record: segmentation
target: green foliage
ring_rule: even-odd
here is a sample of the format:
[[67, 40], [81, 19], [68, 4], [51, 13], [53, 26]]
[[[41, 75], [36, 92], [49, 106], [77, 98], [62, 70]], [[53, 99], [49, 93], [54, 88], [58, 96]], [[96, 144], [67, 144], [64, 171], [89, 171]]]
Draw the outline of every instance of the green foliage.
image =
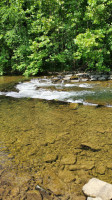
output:
[[104, 56], [106, 59], [110, 53], [105, 47], [104, 42], [105, 36], [102, 31], [101, 29], [92, 31], [92, 32], [88, 29], [86, 33], [83, 34], [79, 34], [76, 38], [74, 43], [78, 45], [78, 49], [76, 53], [74, 53], [75, 59], [83, 59], [83, 62], [86, 61], [86, 65], [87, 65], [89, 69], [94, 69], [98, 71], [108, 71], [108, 66], [105, 65]]
[[0, 75], [8, 73], [21, 73], [27, 75], [35, 75], [39, 72], [51, 70], [51, 71], [76, 69], [81, 66], [82, 66], [86, 69], [101, 71], [107, 71], [111, 69], [112, 53], [112, 29], [111, 14], [112, 0], [81, 0], [77, 1], [71, 0], [31, 0], [33, 1], [25, 0], [1, 0], [0, 3]]
[[82, 59], [83, 63], [86, 64], [87, 68], [93, 70], [93, 69], [99, 71], [108, 71], [111, 69], [112, 51], [112, 25], [110, 19], [111, 15], [111, 11], [112, 1], [106, 0], [88, 0], [88, 5], [86, 10], [85, 13], [84, 21], [87, 22], [87, 28], [84, 33], [81, 33], [75, 37], [75, 44], [78, 46], [77, 50], [74, 54], [74, 59], [78, 60]]

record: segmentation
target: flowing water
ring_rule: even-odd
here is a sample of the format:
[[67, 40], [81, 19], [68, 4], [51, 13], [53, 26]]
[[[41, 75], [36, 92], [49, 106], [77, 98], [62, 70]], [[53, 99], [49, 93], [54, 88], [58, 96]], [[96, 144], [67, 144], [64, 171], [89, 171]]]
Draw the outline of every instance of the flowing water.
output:
[[[42, 198], [51, 199], [78, 199], [80, 200], [84, 198], [81, 190], [83, 185], [92, 177], [97, 177], [112, 184], [112, 107], [112, 81], [76, 83], [72, 84], [68, 83], [53, 83], [50, 78], [34, 78], [29, 81], [24, 79], [23, 77], [0, 77], [0, 161], [0, 184], [1, 197], [3, 200], [10, 199], [28, 199], [29, 191], [34, 191], [36, 185], [39, 185], [47, 191], [51, 191], [51, 195]], [[76, 104], [78, 102], [81, 104]]]
[[102, 82], [98, 82], [90, 83], [92, 82], [80, 83], [74, 83], [76, 84], [67, 83], [65, 84], [61, 82], [62, 83], [53, 83], [51, 79], [39, 78], [35, 79], [31, 79], [30, 81], [26, 82], [21, 82], [15, 86], [15, 90], [17, 91], [0, 92], [0, 95], [11, 96], [9, 97], [20, 98], [33, 98], [51, 100], [56, 100], [68, 102], [77, 103], [82, 103], [85, 105], [95, 105], [99, 103], [108, 106], [112, 106], [112, 83], [111, 81], [100, 83]]

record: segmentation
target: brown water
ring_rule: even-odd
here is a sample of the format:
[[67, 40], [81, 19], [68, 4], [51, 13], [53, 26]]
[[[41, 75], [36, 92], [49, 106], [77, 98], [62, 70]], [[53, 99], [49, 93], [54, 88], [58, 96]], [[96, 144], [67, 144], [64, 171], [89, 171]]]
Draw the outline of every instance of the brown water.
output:
[[[47, 191], [42, 193], [44, 199], [61, 199], [65, 200], [70, 199], [81, 200], [85, 199], [82, 193], [82, 187], [90, 178], [95, 177], [108, 182], [112, 184], [112, 108], [101, 107], [81, 106], [74, 104], [70, 104], [54, 101], [49, 101], [27, 98], [17, 99], [1, 96], [0, 99], [0, 163], [0, 181], [1, 185], [0, 187], [1, 199], [5, 200], [10, 199], [29, 199], [33, 200], [36, 195], [40, 195], [35, 192], [35, 186], [38, 184]], [[11, 81], [6, 78], [5, 83]], [[18, 79], [13, 78], [11, 82]]]

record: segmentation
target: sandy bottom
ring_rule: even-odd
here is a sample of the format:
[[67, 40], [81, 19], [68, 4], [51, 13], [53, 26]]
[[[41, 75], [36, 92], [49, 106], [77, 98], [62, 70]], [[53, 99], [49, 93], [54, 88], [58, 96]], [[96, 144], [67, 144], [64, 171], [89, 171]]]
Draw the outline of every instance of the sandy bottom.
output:
[[[0, 174], [0, 200], [23, 200], [27, 199], [32, 200], [38, 199], [39, 200], [54, 199], [59, 200], [84, 200], [85, 198], [82, 192], [82, 187], [90, 178], [95, 177], [107, 182], [112, 183], [112, 108], [83, 106], [76, 104], [70, 104], [53, 101], [49, 101], [26, 98], [24, 99], [16, 99], [8, 97], [0, 97]], [[37, 185], [41, 187], [37, 187], [38, 190], [34, 189]]]

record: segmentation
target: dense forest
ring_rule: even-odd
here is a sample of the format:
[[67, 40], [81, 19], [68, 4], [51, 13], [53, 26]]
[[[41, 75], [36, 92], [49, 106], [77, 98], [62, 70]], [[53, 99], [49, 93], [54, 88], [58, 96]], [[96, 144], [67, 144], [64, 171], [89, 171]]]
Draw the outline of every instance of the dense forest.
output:
[[112, 57], [112, 0], [1, 0], [0, 3], [0, 75], [12, 73], [30, 75], [36, 75], [38, 72], [49, 71], [74, 70], [79, 69], [87, 70], [108, 71], [111, 69]]

